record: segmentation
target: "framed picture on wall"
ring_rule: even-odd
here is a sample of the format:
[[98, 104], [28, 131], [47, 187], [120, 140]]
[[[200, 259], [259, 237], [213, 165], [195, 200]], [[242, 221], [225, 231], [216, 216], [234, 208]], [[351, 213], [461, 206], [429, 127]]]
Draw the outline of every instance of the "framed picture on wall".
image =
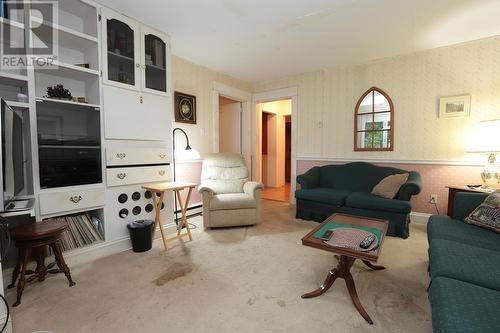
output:
[[178, 92], [176, 91], [174, 94], [174, 103], [175, 121], [183, 123], [196, 124], [196, 96]]
[[444, 97], [440, 98], [439, 109], [439, 118], [457, 117], [470, 116], [471, 100], [471, 95], [460, 95], [462, 96]]

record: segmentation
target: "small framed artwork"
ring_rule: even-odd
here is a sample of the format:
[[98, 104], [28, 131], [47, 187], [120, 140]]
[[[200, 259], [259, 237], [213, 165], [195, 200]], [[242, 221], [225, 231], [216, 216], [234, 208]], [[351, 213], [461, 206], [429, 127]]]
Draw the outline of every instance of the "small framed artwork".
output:
[[440, 118], [470, 116], [471, 100], [471, 95], [460, 95], [462, 96], [444, 97], [440, 98], [439, 115]]
[[174, 94], [174, 103], [175, 121], [178, 122], [193, 124], [196, 124], [196, 96], [191, 95], [182, 93], [176, 91]]

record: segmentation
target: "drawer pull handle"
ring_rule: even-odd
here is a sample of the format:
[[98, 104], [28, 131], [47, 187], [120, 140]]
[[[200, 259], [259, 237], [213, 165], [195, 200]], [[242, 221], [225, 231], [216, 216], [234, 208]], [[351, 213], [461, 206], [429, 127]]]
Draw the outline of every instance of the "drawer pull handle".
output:
[[126, 158], [126, 154], [124, 153], [117, 153], [116, 156], [117, 158], [122, 159]]
[[158, 170], [158, 174], [161, 176], [164, 176], [165, 174], [165, 170], [161, 170], [159, 172]]
[[160, 159], [165, 159], [166, 158], [166, 154], [162, 153], [159, 155]]
[[79, 203], [82, 199], [82, 196], [73, 196], [69, 198], [69, 201], [75, 203], [75, 204]]
[[125, 177], [126, 179], [126, 173], [119, 173], [116, 175], [118, 179], [123, 180]]

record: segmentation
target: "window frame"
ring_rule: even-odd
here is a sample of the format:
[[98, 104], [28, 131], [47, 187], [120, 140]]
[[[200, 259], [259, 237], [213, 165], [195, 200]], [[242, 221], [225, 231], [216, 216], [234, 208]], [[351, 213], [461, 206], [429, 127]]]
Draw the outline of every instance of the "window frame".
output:
[[[379, 88], [375, 87], [371, 87], [360, 97], [356, 105], [354, 115], [354, 151], [394, 151], [394, 106], [391, 98], [386, 92]], [[389, 137], [390, 141], [389, 143], [389, 147], [383, 148], [362, 148], [358, 146], [358, 134], [363, 132], [366, 133], [384, 132], [388, 132]], [[360, 116], [365, 115], [371, 115], [373, 125], [375, 122], [375, 115], [390, 112], [390, 129], [386, 130], [358, 130], [358, 120]], [[379, 93], [386, 98], [389, 104], [390, 109], [389, 111], [375, 112], [375, 92]], [[370, 94], [373, 94], [372, 101], [372, 108], [371, 112], [365, 113], [360, 113], [360, 107], [363, 100]]]

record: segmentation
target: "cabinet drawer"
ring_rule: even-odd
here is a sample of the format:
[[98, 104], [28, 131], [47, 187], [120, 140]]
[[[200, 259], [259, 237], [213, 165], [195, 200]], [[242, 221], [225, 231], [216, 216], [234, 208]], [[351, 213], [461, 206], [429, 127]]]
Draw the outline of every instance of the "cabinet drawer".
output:
[[108, 187], [129, 185], [136, 184], [142, 184], [146, 183], [167, 181], [171, 180], [170, 166], [150, 166], [146, 167], [135, 167], [115, 168], [107, 169], [107, 183]]
[[85, 209], [97, 207], [105, 205], [105, 193], [104, 189], [90, 189], [88, 190], [79, 190], [62, 192], [42, 193], [39, 195], [40, 211], [41, 215], [48, 215]]
[[107, 166], [116, 166], [154, 164], [159, 164], [170, 163], [170, 155], [167, 148], [126, 148], [122, 149], [116, 148], [108, 148], [106, 151], [106, 156]]

